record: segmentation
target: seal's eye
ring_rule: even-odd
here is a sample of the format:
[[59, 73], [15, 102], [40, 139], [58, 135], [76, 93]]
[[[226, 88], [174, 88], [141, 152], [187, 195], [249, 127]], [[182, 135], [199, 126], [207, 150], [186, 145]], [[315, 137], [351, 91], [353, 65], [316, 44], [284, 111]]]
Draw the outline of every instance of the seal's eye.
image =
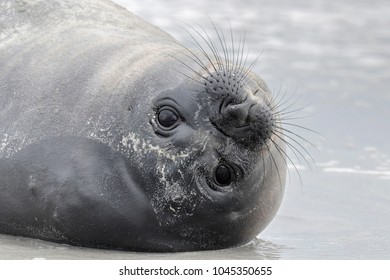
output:
[[177, 112], [170, 108], [162, 108], [157, 114], [157, 118], [158, 122], [162, 128], [168, 129], [172, 128], [178, 123], [179, 119]]
[[215, 183], [221, 186], [226, 186], [230, 184], [233, 180], [234, 179], [234, 175], [233, 171], [231, 167], [223, 163], [218, 165], [214, 172], [214, 179]]

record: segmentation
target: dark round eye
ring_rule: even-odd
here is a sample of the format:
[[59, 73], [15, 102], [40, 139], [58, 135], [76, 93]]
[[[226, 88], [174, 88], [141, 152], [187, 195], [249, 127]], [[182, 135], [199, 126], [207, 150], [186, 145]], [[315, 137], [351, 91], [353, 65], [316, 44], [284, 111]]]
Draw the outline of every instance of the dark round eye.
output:
[[157, 119], [159, 124], [164, 128], [171, 128], [178, 122], [179, 118], [176, 112], [171, 109], [162, 109], [158, 112]]
[[214, 179], [217, 184], [221, 186], [226, 186], [230, 184], [233, 181], [234, 177], [233, 171], [228, 165], [224, 164], [219, 164], [215, 170], [214, 175]]

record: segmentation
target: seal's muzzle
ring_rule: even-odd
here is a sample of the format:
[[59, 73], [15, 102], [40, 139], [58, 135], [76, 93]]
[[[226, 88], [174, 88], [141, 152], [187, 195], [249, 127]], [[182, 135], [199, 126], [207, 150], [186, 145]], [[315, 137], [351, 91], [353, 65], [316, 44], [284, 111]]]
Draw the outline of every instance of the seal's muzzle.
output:
[[275, 123], [274, 115], [271, 105], [263, 97], [256, 95], [260, 88], [253, 88], [252, 84], [247, 83], [246, 78], [239, 73], [223, 71], [225, 72], [215, 72], [209, 75], [205, 83], [206, 91], [211, 96], [214, 103], [213, 108], [218, 112], [215, 114], [211, 114], [210, 121], [219, 131], [241, 143], [252, 146], [262, 145], [271, 137]]

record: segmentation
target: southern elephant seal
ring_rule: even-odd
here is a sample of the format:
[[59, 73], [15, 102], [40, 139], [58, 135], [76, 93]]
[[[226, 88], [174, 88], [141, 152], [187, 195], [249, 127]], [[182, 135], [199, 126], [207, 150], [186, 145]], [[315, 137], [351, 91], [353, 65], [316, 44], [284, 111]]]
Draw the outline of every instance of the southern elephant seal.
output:
[[[109, 1], [43, 0], [16, 1], [4, 0], [0, 4], [0, 232], [81, 246], [142, 251], [180, 251], [218, 249], [246, 244], [265, 228], [275, 215], [283, 196], [286, 170], [285, 147], [277, 105], [265, 83], [244, 66], [242, 48], [229, 56], [227, 42], [214, 42], [203, 35], [208, 50], [199, 45], [192, 49], [182, 46], [169, 35]], [[227, 52], [221, 54], [218, 47]]]

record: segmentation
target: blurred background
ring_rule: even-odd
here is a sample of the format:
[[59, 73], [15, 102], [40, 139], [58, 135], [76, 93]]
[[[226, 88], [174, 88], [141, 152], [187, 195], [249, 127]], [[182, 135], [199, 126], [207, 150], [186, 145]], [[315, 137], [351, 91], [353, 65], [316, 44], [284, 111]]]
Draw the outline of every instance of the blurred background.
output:
[[[296, 259], [390, 259], [390, 142], [387, 138], [390, 134], [390, 3], [385, 0], [340, 0], [336, 1], [322, 0], [232, 0], [218, 1], [196, 0], [190, 1], [114, 0], [119, 4], [170, 34], [184, 44], [190, 44], [190, 38], [182, 28], [186, 24], [196, 27], [199, 23], [213, 36], [209, 17], [228, 34], [230, 23], [236, 37], [245, 34], [250, 61], [261, 55], [253, 70], [265, 80], [273, 92], [292, 97], [290, 110], [302, 108], [290, 122], [316, 131], [320, 135], [292, 125], [287, 128], [308, 141], [293, 136], [296, 142], [291, 142], [308, 161], [290, 151], [292, 162], [285, 195], [281, 208], [273, 222], [251, 243], [239, 248], [216, 251], [173, 254], [143, 254], [78, 248], [22, 238], [4, 236], [0, 237], [0, 246], [3, 252], [0, 258], [37, 258], [76, 259], [80, 258], [131, 259]], [[314, 164], [306, 152], [314, 159]]]

